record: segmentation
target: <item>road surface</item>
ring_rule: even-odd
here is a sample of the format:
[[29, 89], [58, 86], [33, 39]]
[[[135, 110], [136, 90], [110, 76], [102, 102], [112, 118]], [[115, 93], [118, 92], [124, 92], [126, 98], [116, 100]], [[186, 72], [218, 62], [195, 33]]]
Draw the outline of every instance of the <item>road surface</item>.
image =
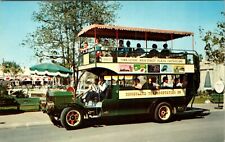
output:
[[169, 123], [161, 124], [145, 120], [140, 117], [130, 119], [129, 117], [117, 119], [107, 119], [108, 123], [102, 123], [97, 119], [84, 128], [78, 130], [74, 130], [68, 131], [63, 128], [59, 128], [50, 124], [30, 126], [26, 126], [11, 128], [5, 128], [0, 129], [0, 142], [65, 142], [83, 142], [87, 141], [94, 142], [224, 142], [224, 111], [214, 111], [209, 115], [204, 117], [192, 118], [183, 117], [180, 121], [179, 119], [175, 121]]

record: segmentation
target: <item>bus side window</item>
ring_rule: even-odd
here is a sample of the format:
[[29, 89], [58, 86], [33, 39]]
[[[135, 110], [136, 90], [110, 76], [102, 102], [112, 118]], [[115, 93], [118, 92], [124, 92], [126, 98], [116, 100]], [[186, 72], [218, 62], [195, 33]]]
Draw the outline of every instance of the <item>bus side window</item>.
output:
[[187, 87], [188, 81], [187, 75], [183, 75], [185, 76], [181, 76], [181, 83], [184, 85], [181, 87], [186, 88]]
[[133, 82], [133, 76], [129, 75], [127, 75], [126, 77], [125, 75], [124, 82], [124, 88], [122, 89], [126, 90], [130, 90], [134, 88], [132, 88]]
[[142, 89], [149, 89], [154, 90], [159, 89], [158, 78], [158, 76], [154, 75], [148, 75], [144, 78], [147, 79], [144, 81], [147, 81], [143, 84]]
[[173, 88], [173, 81], [174, 83], [172, 75], [163, 75], [165, 76], [161, 76], [161, 82], [162, 80], [161, 84], [161, 88], [164, 89]]
[[181, 80], [181, 76], [180, 75], [176, 75], [175, 77], [174, 75], [173, 88], [182, 88], [183, 86], [183, 84]]
[[119, 86], [123, 88], [125, 86], [125, 82], [124, 79], [120, 79], [118, 80], [119, 82]]

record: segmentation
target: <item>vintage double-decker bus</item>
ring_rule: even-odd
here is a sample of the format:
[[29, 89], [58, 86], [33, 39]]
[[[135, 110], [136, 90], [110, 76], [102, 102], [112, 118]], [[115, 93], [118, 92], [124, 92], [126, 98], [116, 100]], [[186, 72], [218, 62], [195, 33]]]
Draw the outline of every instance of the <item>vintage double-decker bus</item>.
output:
[[[102, 25], [94, 24], [83, 29], [77, 36], [83, 40], [94, 39], [95, 43], [80, 54], [78, 70], [92, 73], [106, 84], [104, 90], [100, 90], [96, 93], [94, 98], [89, 96], [89, 100], [87, 103], [87, 93], [77, 94], [71, 102], [58, 105], [53, 101], [54, 94], [49, 92], [47, 96], [46, 113], [53, 118], [54, 122], [58, 122], [67, 129], [74, 129], [78, 128], [83, 124], [85, 119], [108, 116], [147, 114], [151, 116], [156, 122], [169, 122], [174, 115], [187, 110], [187, 107], [197, 92], [200, 80], [199, 63], [199, 57], [196, 51], [194, 51], [194, 34], [190, 32], [141, 28], [127, 27], [108, 25]], [[175, 39], [186, 37], [192, 38], [192, 48], [184, 49], [174, 49], [173, 46]], [[100, 83], [96, 83], [96, 87], [100, 87]], [[137, 47], [130, 46], [130, 42], [132, 46], [137, 44]], [[142, 42], [142, 48], [141, 44], [137, 42]], [[125, 46], [125, 41], [128, 45]], [[168, 43], [171, 46], [168, 48]], [[93, 96], [93, 89], [91, 94]], [[101, 41], [99, 44], [99, 38]]]

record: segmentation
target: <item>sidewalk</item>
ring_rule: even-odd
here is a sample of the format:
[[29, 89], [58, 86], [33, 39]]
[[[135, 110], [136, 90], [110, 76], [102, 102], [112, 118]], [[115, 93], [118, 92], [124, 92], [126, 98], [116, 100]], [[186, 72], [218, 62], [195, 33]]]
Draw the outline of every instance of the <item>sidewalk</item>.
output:
[[45, 114], [41, 112], [23, 112], [25, 113], [14, 114], [4, 115], [0, 115], [0, 129], [5, 128], [14, 128], [24, 126], [29, 127], [27, 126], [40, 125], [51, 124], [51, 122], [47, 114]]
[[[25, 113], [14, 114], [4, 115], [0, 115], [0, 129], [5, 128], [11, 128], [22, 127], [26, 126], [27, 127], [37, 125], [41, 125], [52, 124], [47, 114], [45, 114], [41, 112], [23, 112]], [[219, 105], [210, 103], [208, 104], [193, 104], [193, 107], [198, 108], [208, 109], [211, 111], [209, 112], [218, 111], [224, 111], [224, 109], [214, 109]]]
[[[193, 104], [193, 108], [199, 108], [208, 109], [211, 111], [209, 112], [218, 111], [224, 111], [224, 109], [217, 109], [214, 107], [218, 107], [218, 104], [209, 103], [205, 103], [203, 104]], [[223, 104], [220, 104], [220, 106], [223, 106]], [[189, 107], [192, 105], [188, 105]]]

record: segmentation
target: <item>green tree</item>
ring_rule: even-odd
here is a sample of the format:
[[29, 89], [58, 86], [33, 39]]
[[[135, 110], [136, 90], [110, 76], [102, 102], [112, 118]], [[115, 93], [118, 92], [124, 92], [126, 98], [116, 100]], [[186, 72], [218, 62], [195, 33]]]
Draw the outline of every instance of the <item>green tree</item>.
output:
[[17, 63], [9, 61], [4, 61], [1, 66], [2, 66], [2, 69], [3, 73], [10, 73], [11, 75], [11, 76], [15, 77], [18, 73], [22, 72], [22, 69], [21, 68]]
[[[199, 29], [201, 37], [201, 38], [205, 43], [205, 48], [207, 60], [210, 61], [217, 63], [225, 63], [225, 22], [224, 21], [220, 22], [217, 22], [217, 28], [215, 30], [211, 31], [204, 32], [206, 31], [202, 28]], [[222, 11], [221, 13], [224, 18], [225, 14], [224, 11], [223, 13]]]
[[[116, 10], [120, 7], [120, 3], [109, 1], [98, 1], [87, 0], [83, 1], [55, 1], [41, 2], [39, 3], [40, 7], [39, 10], [33, 13], [33, 20], [41, 24], [33, 33], [28, 34], [27, 38], [23, 42], [22, 44], [31, 48], [35, 50], [35, 55], [41, 60], [39, 61], [46, 60], [51, 60], [54, 62], [56, 61], [67, 67], [71, 67], [73, 59], [73, 50], [76, 46], [78, 40], [76, 37], [79, 31], [84, 27], [88, 25], [96, 23], [99, 24], [113, 23], [115, 19], [116, 15]], [[75, 50], [75, 59], [78, 54]]]

